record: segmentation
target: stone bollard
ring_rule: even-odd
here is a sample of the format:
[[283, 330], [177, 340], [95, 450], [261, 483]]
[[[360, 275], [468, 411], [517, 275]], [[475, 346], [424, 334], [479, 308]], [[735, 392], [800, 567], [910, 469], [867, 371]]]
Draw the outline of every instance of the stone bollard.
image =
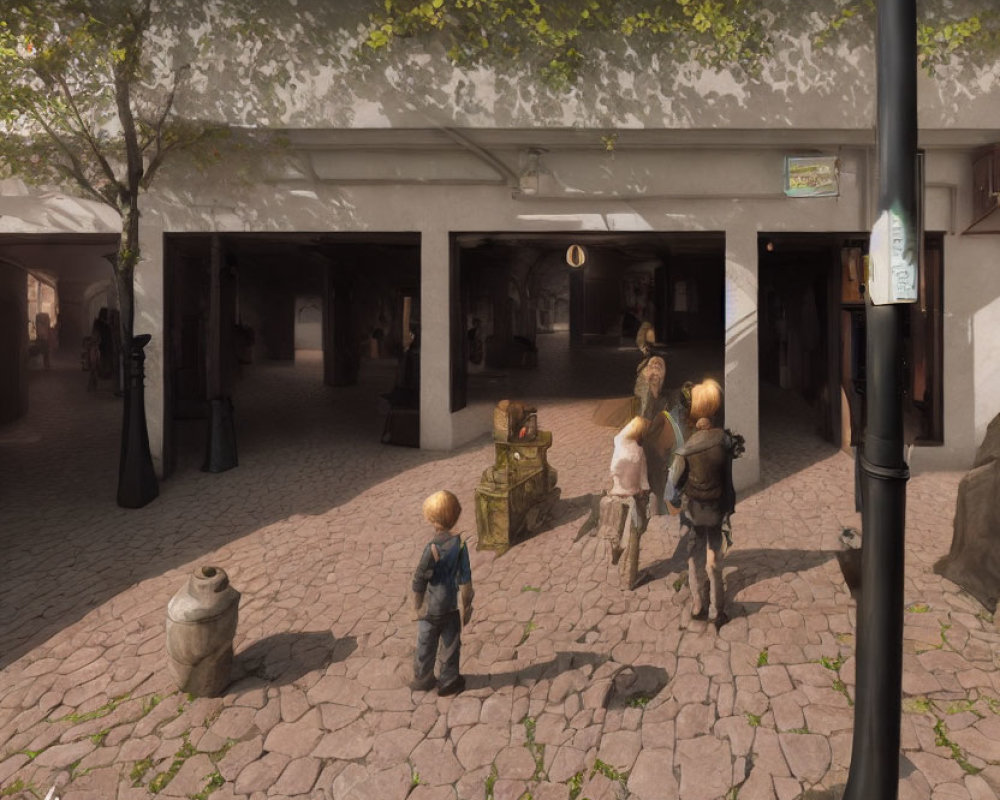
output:
[[167, 610], [166, 633], [166, 647], [173, 674], [180, 690], [196, 696], [217, 696], [228, 685], [233, 658], [233, 641], [237, 625], [240, 593], [230, 586], [226, 572], [219, 567], [203, 566], [195, 570], [186, 583], [170, 600]]

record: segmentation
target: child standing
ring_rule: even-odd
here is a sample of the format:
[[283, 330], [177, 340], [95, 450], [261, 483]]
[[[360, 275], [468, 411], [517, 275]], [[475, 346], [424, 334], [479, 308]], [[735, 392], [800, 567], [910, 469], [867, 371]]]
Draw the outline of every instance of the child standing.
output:
[[[443, 489], [428, 497], [423, 504], [423, 516], [434, 528], [434, 535], [423, 551], [412, 582], [414, 618], [418, 621], [418, 636], [414, 662], [414, 679], [409, 686], [414, 690], [427, 691], [437, 685], [441, 696], [456, 694], [464, 689], [465, 682], [459, 671], [461, 626], [469, 622], [472, 612], [473, 591], [468, 550], [461, 538], [451, 532], [461, 513], [461, 507], [456, 495]], [[435, 681], [434, 666], [436, 655], [439, 666], [439, 677]], [[459, 593], [462, 601], [462, 613], [458, 609]]]

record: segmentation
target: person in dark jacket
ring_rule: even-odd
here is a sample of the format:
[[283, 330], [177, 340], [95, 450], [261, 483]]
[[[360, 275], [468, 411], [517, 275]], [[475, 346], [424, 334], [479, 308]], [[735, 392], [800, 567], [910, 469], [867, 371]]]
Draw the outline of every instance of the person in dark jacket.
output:
[[[465, 682], [459, 671], [462, 626], [471, 620], [473, 591], [468, 551], [465, 543], [451, 531], [461, 513], [460, 503], [453, 493], [442, 489], [429, 497], [423, 503], [423, 516], [434, 527], [434, 536], [424, 549], [412, 581], [414, 619], [418, 621], [418, 636], [414, 662], [414, 678], [409, 688], [424, 692], [438, 685], [438, 694], [444, 696], [458, 693], [464, 689]], [[436, 657], [439, 665], [439, 677], [435, 680], [434, 669]], [[459, 595], [462, 602], [462, 613], [458, 609]]]
[[[688, 567], [693, 619], [710, 619], [719, 628], [728, 620], [725, 610], [725, 589], [722, 572], [726, 537], [722, 528], [728, 528], [730, 515], [735, 511], [735, 494], [732, 478], [732, 460], [740, 453], [741, 438], [715, 426], [713, 420], [722, 408], [722, 389], [716, 381], [708, 379], [692, 388], [690, 418], [696, 420], [694, 432], [675, 453], [668, 480], [673, 490], [672, 505], [682, 508], [693, 529], [693, 535], [689, 538]], [[702, 565], [708, 574], [709, 592], [707, 613], [702, 590], [704, 585]]]

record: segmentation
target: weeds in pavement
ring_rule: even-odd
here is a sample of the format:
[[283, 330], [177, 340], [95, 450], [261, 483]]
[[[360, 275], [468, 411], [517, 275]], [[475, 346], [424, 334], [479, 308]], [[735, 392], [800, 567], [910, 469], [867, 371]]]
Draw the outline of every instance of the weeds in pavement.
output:
[[127, 693], [113, 698], [103, 705], [98, 708], [88, 712], [80, 713], [71, 713], [55, 720], [56, 722], [65, 721], [76, 723], [82, 722], [104, 717], [110, 714], [120, 705], [130, 698], [131, 693]]
[[203, 790], [191, 796], [191, 800], [205, 800], [215, 791], [220, 788], [225, 784], [225, 778], [217, 771], [208, 776], [208, 781]]
[[590, 773], [590, 778], [596, 773], [600, 773], [612, 781], [619, 783], [624, 792], [629, 774], [627, 770], [620, 771], [598, 758], [597, 757]]
[[526, 739], [524, 746], [527, 748], [535, 763], [535, 769], [532, 780], [539, 781], [547, 778], [544, 768], [544, 762], [545, 744], [540, 744], [535, 742], [536, 720], [529, 716], [524, 718], [523, 723], [525, 727]]
[[485, 800], [494, 800], [494, 787], [498, 777], [498, 771], [495, 763], [491, 765], [490, 772], [485, 781]]
[[196, 753], [195, 747], [189, 742], [186, 733], [183, 737], [183, 743], [175, 755], [172, 763], [168, 770], [157, 774], [150, 782], [148, 786], [149, 791], [154, 794], [158, 793], [167, 786], [180, 770], [186, 760]]
[[967, 774], [975, 775], [982, 771], [968, 762], [962, 749], [955, 743], [950, 740], [947, 734], [947, 727], [943, 720], [939, 718], [933, 728], [936, 735], [935, 744], [950, 749], [952, 757]]
[[538, 628], [532, 617], [525, 624], [523, 632], [520, 640], [518, 643], [519, 646], [525, 643], [531, 633]]
[[152, 757], [148, 757], [135, 762], [130, 773], [133, 788], [139, 788], [142, 784], [145, 775], [153, 766]]

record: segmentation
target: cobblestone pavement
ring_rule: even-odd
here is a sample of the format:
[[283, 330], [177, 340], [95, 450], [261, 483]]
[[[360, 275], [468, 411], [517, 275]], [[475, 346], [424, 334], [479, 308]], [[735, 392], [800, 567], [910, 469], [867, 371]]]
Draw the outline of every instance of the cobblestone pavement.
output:
[[[51, 371], [32, 373], [32, 413], [0, 431], [0, 540], [5, 563], [0, 593], [0, 797], [43, 797], [54, 785], [61, 800], [129, 800], [148, 797], [349, 800], [546, 800], [630, 798], [637, 800], [791, 800], [814, 788], [835, 797], [847, 778], [853, 718], [855, 607], [834, 558], [841, 527], [861, 527], [853, 508], [852, 460], [816, 438], [792, 399], [768, 395], [763, 411], [763, 485], [740, 498], [726, 570], [732, 620], [720, 630], [690, 619], [675, 518], [655, 517], [642, 543], [642, 565], [653, 579], [632, 592], [623, 590], [599, 539], [573, 540], [606, 473], [614, 431], [593, 425], [594, 398], [540, 402], [539, 425], [555, 434], [549, 462], [558, 469], [562, 498], [548, 527], [501, 557], [471, 548], [476, 599], [474, 618], [463, 634], [462, 666], [469, 688], [455, 698], [407, 689], [416, 630], [405, 603], [413, 568], [428, 534], [419, 505], [434, 489], [451, 487], [466, 508], [457, 529], [475, 541], [473, 490], [493, 450], [486, 438], [447, 454], [377, 445], [381, 421], [371, 393], [392, 371], [372, 372], [361, 387], [334, 390], [320, 387], [318, 364], [255, 367], [236, 399], [241, 467], [218, 476], [199, 472], [198, 437], [185, 432], [177, 470], [146, 509], [127, 511], [114, 506], [120, 406], [106, 385], [88, 395], [85, 375], [58, 360]], [[978, 604], [930, 569], [948, 548], [959, 473], [915, 475], [909, 484], [900, 798], [987, 800], [1000, 791], [1000, 633]], [[195, 566], [221, 565], [242, 594], [233, 683], [219, 699], [194, 699], [176, 692], [165, 665], [165, 605]]]

